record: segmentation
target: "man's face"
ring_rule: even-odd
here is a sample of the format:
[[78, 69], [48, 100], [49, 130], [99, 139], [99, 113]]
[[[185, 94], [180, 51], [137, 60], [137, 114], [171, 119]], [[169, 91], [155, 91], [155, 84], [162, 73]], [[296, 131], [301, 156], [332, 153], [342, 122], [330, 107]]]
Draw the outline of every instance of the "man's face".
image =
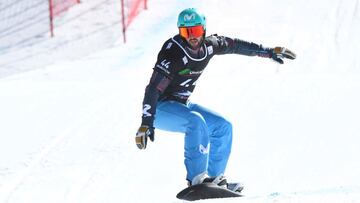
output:
[[201, 25], [197, 25], [199, 26], [185, 27], [180, 27], [179, 30], [180, 35], [184, 38], [185, 38], [188, 43], [191, 47], [192, 49], [196, 49], [200, 47], [202, 41], [205, 34], [205, 31], [203, 26]]
[[193, 49], [198, 49], [200, 47], [201, 43], [202, 39], [203, 41], [203, 36], [198, 37], [192, 36], [190, 36], [190, 37], [186, 39], [188, 43], [191, 47]]

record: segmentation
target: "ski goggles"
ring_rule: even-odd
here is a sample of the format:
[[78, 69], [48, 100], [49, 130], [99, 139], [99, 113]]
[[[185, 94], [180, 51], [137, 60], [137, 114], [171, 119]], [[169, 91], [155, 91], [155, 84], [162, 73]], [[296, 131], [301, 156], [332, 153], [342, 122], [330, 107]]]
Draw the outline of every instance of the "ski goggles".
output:
[[196, 37], [196, 38], [204, 35], [205, 31], [202, 25], [197, 25], [199, 26], [185, 27], [179, 27], [179, 31], [180, 35], [181, 36], [187, 39], [191, 37], [189, 36], [195, 37]]

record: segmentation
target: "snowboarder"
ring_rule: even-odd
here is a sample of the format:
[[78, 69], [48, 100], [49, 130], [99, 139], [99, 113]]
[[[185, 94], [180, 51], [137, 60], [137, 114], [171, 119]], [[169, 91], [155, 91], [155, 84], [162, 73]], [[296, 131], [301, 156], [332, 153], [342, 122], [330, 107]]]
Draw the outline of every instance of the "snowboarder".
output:
[[158, 55], [150, 81], [146, 88], [143, 102], [142, 123], [136, 134], [135, 141], [139, 149], [146, 149], [148, 138], [154, 142], [154, 128], [168, 131], [185, 133], [184, 154], [188, 185], [194, 185], [206, 182], [213, 182], [220, 185], [226, 184], [224, 173], [231, 150], [232, 140], [232, 124], [220, 115], [195, 103], [190, 102], [189, 98], [196, 86], [196, 82], [213, 56], [227, 54], [237, 54], [270, 58], [283, 65], [283, 58], [295, 59], [296, 55], [291, 51], [283, 47], [267, 48], [260, 45], [235, 38], [215, 35], [206, 36], [206, 20], [204, 15], [194, 8], [184, 9], [179, 15], [177, 25], [179, 33], [165, 42]]

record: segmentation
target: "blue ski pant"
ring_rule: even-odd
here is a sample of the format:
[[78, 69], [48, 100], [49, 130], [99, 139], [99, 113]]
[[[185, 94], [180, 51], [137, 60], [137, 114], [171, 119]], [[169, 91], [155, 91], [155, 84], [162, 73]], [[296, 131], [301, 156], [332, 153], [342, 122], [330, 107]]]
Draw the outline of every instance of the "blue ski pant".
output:
[[154, 123], [155, 128], [167, 131], [185, 133], [184, 154], [184, 161], [187, 172], [187, 176], [186, 179], [190, 181], [196, 176], [205, 172], [211, 177], [220, 175], [224, 173], [231, 150], [232, 140], [232, 127], [231, 123], [218, 114], [199, 105], [191, 103], [184, 104], [174, 101], [160, 101], [157, 106], [156, 115]]

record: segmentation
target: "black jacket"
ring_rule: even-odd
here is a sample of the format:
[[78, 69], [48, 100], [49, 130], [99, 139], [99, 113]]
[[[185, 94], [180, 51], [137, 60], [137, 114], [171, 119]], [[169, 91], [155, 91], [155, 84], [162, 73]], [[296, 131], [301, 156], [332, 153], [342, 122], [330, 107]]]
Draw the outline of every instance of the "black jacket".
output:
[[190, 52], [187, 42], [178, 35], [177, 35], [165, 42], [158, 56], [150, 82], [146, 88], [143, 104], [142, 124], [145, 125], [153, 126], [154, 117], [155, 115], [157, 102], [163, 100], [174, 100], [185, 104], [196, 86], [196, 82], [206, 67], [211, 58], [215, 55], [230, 54], [238, 54], [250, 56], [258, 56], [271, 58], [272, 53], [272, 49], [264, 48], [260, 45], [248, 42], [238, 39], [234, 39], [222, 36], [212, 35], [205, 38], [199, 52], [196, 56]]

